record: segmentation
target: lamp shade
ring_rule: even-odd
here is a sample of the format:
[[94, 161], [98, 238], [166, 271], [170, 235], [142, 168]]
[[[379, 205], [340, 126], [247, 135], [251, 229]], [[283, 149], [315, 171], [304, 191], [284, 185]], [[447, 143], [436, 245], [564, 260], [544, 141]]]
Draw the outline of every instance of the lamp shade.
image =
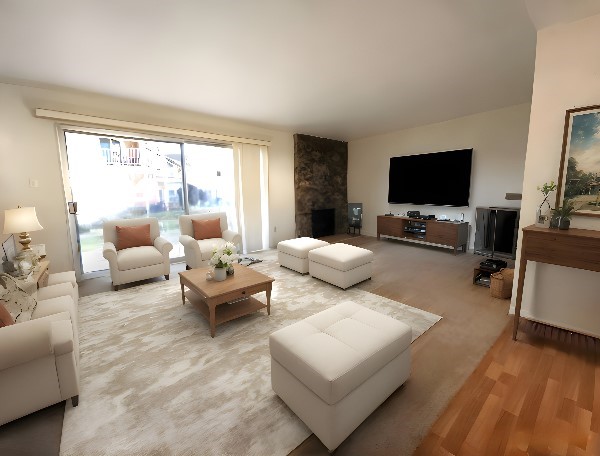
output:
[[39, 230], [43, 229], [37, 218], [35, 207], [22, 207], [24, 208], [10, 209], [5, 210], [4, 230], [3, 234], [19, 233]]

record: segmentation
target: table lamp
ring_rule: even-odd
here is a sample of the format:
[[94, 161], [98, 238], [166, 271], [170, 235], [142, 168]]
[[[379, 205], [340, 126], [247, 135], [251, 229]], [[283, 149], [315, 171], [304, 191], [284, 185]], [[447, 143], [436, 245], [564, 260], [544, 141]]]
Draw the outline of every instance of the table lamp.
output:
[[35, 231], [43, 229], [37, 218], [35, 207], [19, 207], [16, 209], [9, 209], [5, 210], [4, 230], [3, 233], [6, 234], [19, 233], [19, 242], [22, 246], [22, 250], [15, 256], [15, 261], [19, 264], [24, 260], [31, 262], [34, 254], [29, 245], [31, 241], [29, 234], [30, 231]]

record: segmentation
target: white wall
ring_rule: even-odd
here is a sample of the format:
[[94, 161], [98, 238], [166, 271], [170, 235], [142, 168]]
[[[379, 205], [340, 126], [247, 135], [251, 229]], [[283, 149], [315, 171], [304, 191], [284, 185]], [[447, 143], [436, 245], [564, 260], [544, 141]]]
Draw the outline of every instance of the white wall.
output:
[[[422, 214], [446, 215], [456, 219], [462, 211], [470, 225], [470, 248], [474, 247], [475, 207], [483, 206], [519, 207], [520, 201], [505, 201], [505, 193], [521, 193], [527, 138], [529, 114], [529, 104], [522, 104], [502, 109], [491, 111], [443, 122], [349, 142], [348, 191], [349, 202], [363, 202], [363, 234], [376, 236], [376, 216], [391, 212], [395, 214], [413, 210], [420, 210]], [[473, 148], [470, 206], [466, 208], [406, 205], [391, 205], [387, 203], [389, 157], [458, 149]], [[424, 173], [423, 178], [425, 183], [428, 176]]]
[[[270, 245], [275, 246], [279, 240], [293, 237], [295, 232], [294, 211], [293, 164], [293, 133], [274, 131], [228, 120], [160, 106], [74, 91], [45, 88], [36, 88], [0, 82], [0, 228], [4, 222], [4, 209], [35, 205], [43, 230], [31, 233], [32, 243], [44, 243], [54, 272], [73, 269], [69, 243], [65, 199], [63, 187], [56, 126], [53, 121], [35, 118], [33, 114], [36, 107], [101, 117], [236, 136], [270, 140], [272, 144], [269, 151], [269, 207], [271, 234]], [[40, 188], [29, 188], [29, 178], [38, 179]]]
[[[549, 27], [538, 32], [534, 82], [529, 135], [525, 168], [521, 221], [521, 228], [533, 224], [536, 210], [542, 199], [537, 186], [551, 180], [558, 181], [565, 113], [567, 109], [592, 105], [600, 105], [600, 61], [597, 57], [600, 40], [600, 14], [580, 21]], [[529, 262], [527, 270], [522, 307], [522, 315], [600, 337], [600, 314], [598, 303], [600, 292], [600, 277], [598, 273]], [[600, 218], [573, 217], [571, 227], [600, 230]], [[511, 313], [515, 304], [514, 292]], [[520, 242], [519, 246], [517, 261], [520, 256]]]

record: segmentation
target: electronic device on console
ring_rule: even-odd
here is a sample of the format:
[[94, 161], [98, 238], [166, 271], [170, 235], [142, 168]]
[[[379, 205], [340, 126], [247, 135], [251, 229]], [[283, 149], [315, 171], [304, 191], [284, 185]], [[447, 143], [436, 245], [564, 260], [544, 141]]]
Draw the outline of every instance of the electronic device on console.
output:
[[404, 231], [407, 232], [415, 234], [425, 234], [426, 232], [426, 223], [424, 222], [411, 221], [408, 225], [404, 227]]
[[423, 220], [431, 220], [435, 219], [435, 215], [419, 215], [412, 217], [415, 218]]
[[417, 218], [420, 214], [420, 211], [407, 211], [407, 217]]

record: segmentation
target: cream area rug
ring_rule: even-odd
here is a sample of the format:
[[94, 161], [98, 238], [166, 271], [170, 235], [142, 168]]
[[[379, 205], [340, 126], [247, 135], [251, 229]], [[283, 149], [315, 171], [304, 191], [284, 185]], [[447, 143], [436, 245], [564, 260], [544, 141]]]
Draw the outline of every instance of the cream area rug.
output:
[[[189, 302], [182, 306], [179, 280], [156, 282], [114, 292], [107, 292], [81, 298], [79, 305], [80, 333], [80, 370], [81, 386], [79, 406], [74, 409], [67, 400], [61, 444], [61, 455], [286, 455], [310, 435], [310, 431], [271, 390], [268, 337], [272, 332], [343, 301], [350, 300], [403, 321], [412, 327], [414, 341], [442, 317], [354, 288], [343, 290], [313, 278], [280, 267], [274, 250], [256, 255], [264, 260], [250, 267], [274, 278], [270, 317], [265, 310], [218, 326], [215, 339], [210, 338], [208, 323]], [[265, 303], [264, 293], [255, 296]]]

